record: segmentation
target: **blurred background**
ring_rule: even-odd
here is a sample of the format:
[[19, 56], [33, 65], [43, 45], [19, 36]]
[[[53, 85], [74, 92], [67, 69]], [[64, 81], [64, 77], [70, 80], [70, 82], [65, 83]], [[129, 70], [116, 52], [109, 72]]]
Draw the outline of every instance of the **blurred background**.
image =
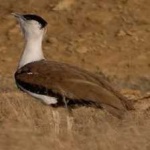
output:
[[91, 0], [87, 1], [83, 0], [42, 0], [41, 2], [37, 0], [11, 0], [1, 2], [0, 9], [0, 19], [1, 23], [0, 30], [1, 34], [0, 43], [0, 83], [7, 77], [12, 79], [12, 77], [15, 71], [21, 54], [23, 49], [23, 38], [18, 24], [11, 14], [12, 12], [27, 13], [34, 13], [39, 15], [46, 19], [48, 23], [48, 28], [43, 47], [46, 58], [69, 63], [91, 71], [97, 73], [103, 72], [107, 78], [117, 86], [120, 88], [124, 88], [139, 89], [143, 91], [147, 91], [150, 90], [150, 41], [149, 43], [150, 35], [150, 10], [149, 8], [150, 2], [145, 0], [134, 0], [130, 1], [126, 0]]
[[48, 22], [47, 31], [43, 44], [43, 48], [45, 56], [48, 60], [55, 60], [61, 62], [65, 62], [85, 69], [98, 74], [102, 74], [127, 97], [134, 99], [147, 95], [150, 91], [150, 1], [146, 0], [40, 0], [0, 0], [0, 149], [5, 150], [47, 150], [51, 149], [56, 150], [82, 150], [127, 150], [131, 149], [140, 150], [150, 150], [150, 116], [150, 99], [139, 101], [135, 104], [136, 110], [127, 114], [124, 120], [118, 120], [107, 113], [103, 111], [92, 108], [83, 107], [74, 109], [73, 112], [74, 118], [70, 118], [66, 110], [62, 108], [55, 109], [41, 104], [33, 98], [18, 90], [14, 82], [14, 74], [16, 70], [20, 56], [24, 47], [24, 40], [17, 21], [11, 14], [12, 12], [25, 13], [33, 13], [41, 16]]

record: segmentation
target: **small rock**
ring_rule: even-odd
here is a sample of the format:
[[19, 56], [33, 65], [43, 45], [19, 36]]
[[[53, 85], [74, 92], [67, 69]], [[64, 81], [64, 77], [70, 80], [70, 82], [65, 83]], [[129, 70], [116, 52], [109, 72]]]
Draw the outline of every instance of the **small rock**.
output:
[[18, 25], [17, 25], [13, 27], [9, 30], [9, 34], [17, 34], [19, 32], [18, 27]]
[[123, 30], [119, 30], [116, 35], [118, 36], [116, 37], [123, 37], [127, 35], [125, 31]]
[[6, 48], [7, 49], [5, 46], [1, 46], [0, 48], [0, 52], [6, 52]]
[[58, 39], [54, 37], [51, 37], [47, 39], [46, 42], [52, 44], [56, 44], [58, 41]]
[[75, 0], [62, 0], [52, 9], [56, 11], [65, 10], [69, 10], [71, 7], [75, 2]]
[[143, 61], [148, 59], [148, 57], [144, 54], [142, 54], [137, 57], [137, 58], [139, 61]]
[[14, 61], [13, 60], [12, 58], [8, 57], [5, 59], [5, 61], [10, 62]]
[[75, 50], [79, 53], [84, 54], [88, 52], [88, 48], [84, 46], [78, 48]]

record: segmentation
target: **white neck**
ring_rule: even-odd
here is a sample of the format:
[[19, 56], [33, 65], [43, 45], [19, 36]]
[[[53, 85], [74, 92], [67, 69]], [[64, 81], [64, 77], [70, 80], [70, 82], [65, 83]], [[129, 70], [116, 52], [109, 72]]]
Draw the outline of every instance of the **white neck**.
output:
[[20, 68], [27, 64], [31, 62], [38, 61], [44, 59], [44, 57], [42, 49], [42, 38], [44, 37], [37, 37], [36, 39], [31, 37], [29, 38], [25, 38], [26, 40], [25, 44], [25, 48], [22, 55], [19, 63], [18, 68]]

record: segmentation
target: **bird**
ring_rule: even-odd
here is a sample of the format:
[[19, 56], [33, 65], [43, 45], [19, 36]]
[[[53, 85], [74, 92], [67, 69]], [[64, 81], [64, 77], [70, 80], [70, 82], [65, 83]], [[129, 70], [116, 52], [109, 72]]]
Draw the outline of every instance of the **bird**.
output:
[[44, 104], [54, 106], [64, 106], [68, 107], [71, 105], [81, 104], [86, 105], [90, 105], [94, 106], [99, 109], [101, 109], [119, 118], [120, 118], [129, 110], [135, 109], [134, 108], [131, 102], [117, 90], [102, 76], [91, 72], [87, 70], [67, 63], [50, 60], [46, 60], [44, 56], [42, 48], [42, 44], [43, 38], [46, 32], [46, 28], [48, 23], [41, 16], [34, 14], [28, 14], [12, 13], [18, 21], [20, 25], [21, 30], [24, 36], [24, 49], [19, 61], [17, 69], [14, 75], [15, 81], [18, 88], [23, 91], [44, 103]]

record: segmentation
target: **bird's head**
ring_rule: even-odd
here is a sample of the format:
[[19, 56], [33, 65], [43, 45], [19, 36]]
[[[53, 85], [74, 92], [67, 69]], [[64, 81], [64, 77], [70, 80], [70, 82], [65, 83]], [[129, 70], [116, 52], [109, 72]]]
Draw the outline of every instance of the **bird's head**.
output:
[[12, 13], [12, 15], [14, 15], [16, 17], [20, 24], [21, 29], [26, 39], [37, 38], [42, 38], [45, 32], [45, 30], [47, 23], [43, 18], [37, 15], [31, 14], [24, 14]]

